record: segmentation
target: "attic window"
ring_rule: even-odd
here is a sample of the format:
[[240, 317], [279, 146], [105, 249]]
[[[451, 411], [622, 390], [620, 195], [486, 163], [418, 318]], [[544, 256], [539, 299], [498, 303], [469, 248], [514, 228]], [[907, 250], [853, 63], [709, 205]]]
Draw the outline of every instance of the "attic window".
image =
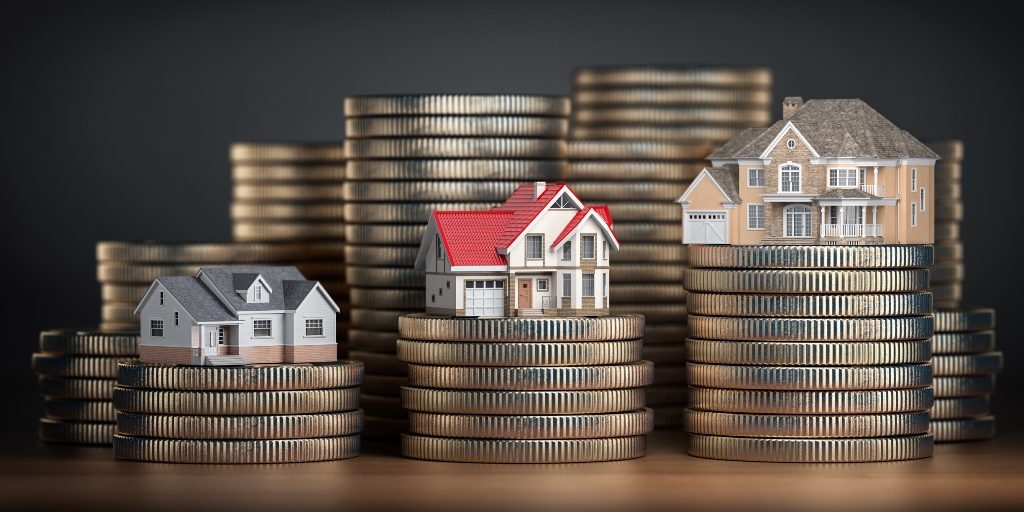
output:
[[789, 139], [786, 144], [789, 149], [793, 149], [796, 147], [796, 143], [794, 139]]
[[262, 291], [261, 293], [262, 287], [258, 285], [255, 288], [255, 300], [258, 301], [262, 300]]
[[569, 198], [567, 193], [563, 193], [563, 194], [559, 196], [553, 204], [551, 208], [556, 209], [575, 209], [576, 207], [575, 203]]
[[162, 291], [160, 292], [159, 293], [159, 303], [162, 307], [164, 304], [164, 292]]

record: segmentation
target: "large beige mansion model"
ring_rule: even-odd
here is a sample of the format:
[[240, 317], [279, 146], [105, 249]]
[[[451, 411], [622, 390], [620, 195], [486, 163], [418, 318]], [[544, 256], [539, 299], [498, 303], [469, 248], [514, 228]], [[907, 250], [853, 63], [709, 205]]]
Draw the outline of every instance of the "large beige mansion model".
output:
[[683, 243], [744, 245], [765, 244], [929, 244], [933, 242], [933, 169], [938, 156], [909, 133], [904, 132], [860, 99], [829, 99], [804, 101], [799, 97], [787, 97], [783, 104], [783, 119], [767, 128], [749, 128], [709, 156], [712, 167], [704, 169], [678, 200], [683, 210]]

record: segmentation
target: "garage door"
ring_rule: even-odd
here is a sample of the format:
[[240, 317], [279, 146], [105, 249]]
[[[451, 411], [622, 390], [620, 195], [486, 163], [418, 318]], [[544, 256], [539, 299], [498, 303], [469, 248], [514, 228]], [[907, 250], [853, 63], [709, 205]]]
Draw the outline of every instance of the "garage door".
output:
[[691, 244], [728, 244], [726, 217], [725, 211], [710, 211], [708, 212], [687, 212], [685, 221], [686, 223], [684, 230], [684, 243]]
[[504, 316], [505, 280], [474, 280], [466, 281], [465, 298], [465, 310], [467, 316], [492, 317]]

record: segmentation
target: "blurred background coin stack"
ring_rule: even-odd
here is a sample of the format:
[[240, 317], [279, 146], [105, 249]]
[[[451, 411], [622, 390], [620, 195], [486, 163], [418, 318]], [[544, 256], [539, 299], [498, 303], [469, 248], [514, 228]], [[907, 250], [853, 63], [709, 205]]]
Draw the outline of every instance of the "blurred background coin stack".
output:
[[301, 247], [300, 258], [287, 263], [296, 265], [307, 279], [319, 281], [342, 310], [339, 316], [339, 352], [344, 355], [346, 326], [348, 321], [348, 291], [344, 281], [343, 246], [345, 224], [342, 197], [346, 169], [343, 143], [238, 142], [230, 146], [230, 157], [232, 165], [233, 199], [230, 212], [233, 224], [233, 239], [242, 242], [283, 243]]
[[161, 276], [192, 276], [203, 266], [259, 264], [283, 264], [300, 266], [307, 253], [303, 246], [296, 244], [262, 243], [184, 243], [101, 241], [96, 244], [97, 278], [101, 286], [102, 318], [101, 329], [105, 331], [138, 333], [140, 320], [134, 316], [134, 310], [154, 280]]
[[347, 176], [344, 192], [345, 205], [347, 281], [351, 288], [352, 318], [349, 336], [350, 358], [366, 362], [365, 401], [368, 436], [392, 436], [406, 430], [405, 413], [399, 402], [400, 387], [405, 383], [406, 367], [395, 356], [398, 316], [424, 310], [424, 273], [413, 270], [415, 258], [427, 220], [434, 210], [486, 209], [501, 203], [523, 182], [555, 181], [565, 173], [569, 104], [568, 98], [536, 95], [404, 95], [350, 97], [345, 99]]
[[690, 266], [684, 281], [688, 293], [690, 339], [686, 339], [689, 406], [686, 412], [689, 454], [702, 458], [781, 462], [858, 462], [914, 459], [931, 456], [934, 438], [927, 434], [933, 398], [930, 338], [933, 333], [932, 303], [928, 288], [928, 270], [934, 258], [931, 245], [851, 246], [728, 246], [690, 245]]
[[363, 366], [359, 362], [338, 361], [329, 363], [219, 367], [207, 366], [171, 366], [136, 363], [121, 364], [117, 369], [117, 385], [113, 390], [113, 403], [117, 412], [114, 456], [121, 459], [152, 462], [233, 464], [310, 462], [349, 458], [359, 455], [363, 415], [359, 405]]
[[416, 314], [399, 318], [398, 358], [409, 365], [409, 385], [402, 388], [402, 405], [409, 410], [409, 433], [402, 436], [402, 454], [411, 458], [455, 462], [504, 463], [559, 463], [619, 460], [642, 457], [646, 449], [646, 435], [653, 427], [653, 411], [645, 407], [644, 387], [653, 382], [654, 364], [642, 359], [644, 319], [638, 315], [613, 315], [601, 317], [453, 318]]
[[995, 392], [996, 374], [1002, 369], [1002, 353], [995, 350], [995, 310], [987, 308], [965, 308], [949, 310], [936, 310], [935, 315], [935, 335], [932, 342], [933, 350], [932, 364], [934, 368], [935, 403], [931, 411], [931, 433], [937, 442], [967, 441], [989, 439], [996, 435], [995, 417], [991, 415], [991, 395]]
[[39, 338], [39, 352], [32, 355], [32, 369], [39, 377], [39, 388], [44, 401], [44, 416], [40, 419], [39, 434], [43, 441], [60, 443], [110, 445], [114, 434], [115, 411], [111, 402], [117, 363], [137, 361], [139, 338], [137, 333], [109, 333], [68, 329], [55, 329], [41, 332]]
[[[962, 163], [964, 155], [964, 146], [961, 140], [943, 140], [929, 141], [928, 146], [942, 158], [935, 165], [934, 177], [935, 239], [935, 264], [931, 272], [931, 288], [936, 309], [960, 307], [965, 270], [963, 255], [963, 246], [960, 235], [961, 225], [964, 213], [964, 205], [962, 199]], [[920, 187], [918, 193], [923, 194], [930, 192]], [[922, 195], [922, 205], [925, 199]]]
[[686, 336], [686, 307], [682, 279], [687, 251], [680, 243], [681, 210], [674, 202], [705, 165], [708, 153], [747, 128], [771, 123], [772, 77], [769, 69], [752, 67], [600, 67], [578, 69], [574, 75], [569, 171], [565, 179], [579, 196], [608, 204], [615, 219], [617, 236], [623, 242], [622, 249], [611, 256], [614, 264], [610, 302], [614, 312], [646, 314], [645, 358], [658, 365], [655, 385], [648, 389], [648, 405], [656, 410], [657, 427], [682, 427], [685, 398], [685, 353], [681, 342]]

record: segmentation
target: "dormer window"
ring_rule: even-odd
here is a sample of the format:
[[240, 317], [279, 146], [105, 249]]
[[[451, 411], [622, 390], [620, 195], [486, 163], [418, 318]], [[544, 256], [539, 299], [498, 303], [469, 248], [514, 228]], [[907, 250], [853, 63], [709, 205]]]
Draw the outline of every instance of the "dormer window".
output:
[[556, 200], [552, 205], [551, 209], [576, 209], [577, 207], [575, 203], [570, 199], [567, 193], [562, 193]]
[[262, 287], [257, 284], [255, 287], [254, 294], [254, 300], [259, 303], [262, 299]]

